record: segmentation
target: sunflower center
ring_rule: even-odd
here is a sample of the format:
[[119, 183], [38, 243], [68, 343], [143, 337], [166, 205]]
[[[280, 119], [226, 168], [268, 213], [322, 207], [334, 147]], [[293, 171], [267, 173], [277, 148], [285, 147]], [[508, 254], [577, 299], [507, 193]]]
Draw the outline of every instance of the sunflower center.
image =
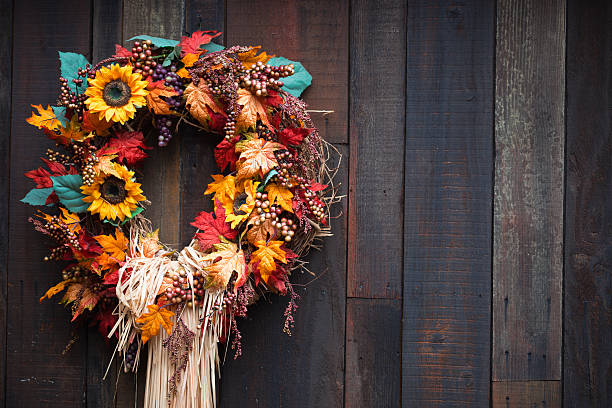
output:
[[124, 106], [129, 102], [131, 95], [131, 90], [128, 84], [120, 80], [113, 80], [105, 85], [102, 97], [106, 104], [113, 107]]
[[108, 202], [112, 204], [118, 204], [124, 201], [127, 196], [127, 193], [125, 189], [125, 181], [122, 180], [114, 176], [109, 176], [104, 182], [101, 186], [100, 191], [103, 198]]

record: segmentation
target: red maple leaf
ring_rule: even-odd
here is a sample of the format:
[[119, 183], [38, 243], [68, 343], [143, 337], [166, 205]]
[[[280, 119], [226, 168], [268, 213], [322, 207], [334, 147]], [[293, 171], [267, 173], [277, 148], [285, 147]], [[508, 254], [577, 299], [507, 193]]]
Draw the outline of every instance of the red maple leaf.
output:
[[276, 112], [278, 113], [273, 114], [272, 118], [270, 122], [272, 126], [276, 129], [278, 129], [280, 125], [281, 120], [281, 116], [280, 112]]
[[[118, 318], [117, 315], [113, 314], [113, 307], [107, 307], [102, 310], [99, 310], [93, 318], [92, 325], [97, 323], [98, 327], [98, 331], [103, 335], [106, 341], [108, 341], [108, 335], [116, 323]], [[118, 338], [118, 331], [114, 333]]]
[[102, 253], [102, 249], [98, 243], [93, 237], [93, 236], [83, 229], [78, 236], [78, 241], [81, 248], [81, 254], [86, 258], [93, 258]]
[[53, 176], [60, 176], [70, 174], [77, 174], [76, 168], [70, 167], [68, 171], [63, 164], [57, 162], [53, 162], [43, 158], [42, 159], [51, 171], [51, 173], [42, 167], [25, 173], [25, 176], [32, 179], [36, 184], [36, 188], [49, 188], [53, 186], [53, 183], [50, 177]]
[[122, 131], [116, 133], [114, 137], [110, 138], [109, 142], [104, 147], [106, 148], [105, 153], [117, 153], [119, 161], [125, 161], [128, 166], [132, 166], [148, 157], [147, 153], [142, 149], [152, 149], [144, 144], [144, 138], [142, 132], [136, 132]]
[[311, 133], [313, 129], [307, 128], [285, 128], [278, 136], [278, 142], [286, 146], [298, 146], [302, 143], [303, 139]]
[[327, 189], [328, 185], [315, 182], [312, 182], [309, 187], [309, 190], [314, 191], [323, 191], [326, 187]]
[[223, 113], [218, 113], [214, 111], [206, 104], [206, 108], [208, 112], [209, 118], [208, 122], [209, 124], [209, 129], [213, 132], [218, 133], [222, 133], [224, 128], [227, 121], [227, 116]]
[[193, 222], [190, 224], [192, 225], [202, 231], [202, 232], [194, 234], [202, 250], [208, 250], [215, 244], [221, 242], [220, 235], [230, 240], [235, 239], [237, 235], [237, 231], [230, 228], [230, 224], [225, 222], [225, 210], [217, 199], [216, 203], [215, 216], [214, 218], [212, 213], [200, 212]]
[[266, 99], [266, 104], [269, 105], [273, 107], [278, 107], [282, 102], [283, 104], [283, 100], [279, 93], [275, 91], [269, 91], [267, 96]]
[[238, 156], [235, 151], [235, 146], [241, 136], [236, 136], [229, 141], [224, 139], [222, 142], [217, 145], [214, 151], [214, 154], [216, 162], [221, 171], [224, 171], [228, 164], [230, 166], [230, 170], [233, 171], [236, 169], [236, 163]]
[[129, 58], [132, 57], [132, 53], [127, 49], [118, 44], [116, 44], [115, 47], [115, 53], [114, 57], [125, 57]]
[[212, 39], [222, 34], [222, 32], [212, 31], [196, 31], [190, 36], [182, 36], [179, 45], [181, 48], [181, 57], [187, 54], [192, 53], [196, 54], [202, 51], [200, 48], [202, 44], [203, 45], [210, 43]]

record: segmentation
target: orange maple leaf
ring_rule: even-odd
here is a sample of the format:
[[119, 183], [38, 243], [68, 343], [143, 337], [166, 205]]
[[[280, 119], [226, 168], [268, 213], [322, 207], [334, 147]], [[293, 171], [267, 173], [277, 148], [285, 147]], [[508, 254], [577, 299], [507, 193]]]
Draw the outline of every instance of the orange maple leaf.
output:
[[149, 111], [153, 111], [155, 114], [162, 115], [168, 115], [174, 113], [170, 108], [167, 102], [160, 97], [169, 97], [176, 96], [177, 92], [173, 88], [165, 86], [161, 80], [156, 82], [150, 83], [147, 88], [150, 92], [146, 95], [147, 104]]
[[40, 129], [42, 128], [46, 128], [50, 130], [58, 130], [63, 127], [60, 122], [57, 118], [49, 104], [45, 110], [41, 105], [30, 105], [38, 111], [38, 115], [33, 112], [31, 117], [26, 119], [27, 123], [31, 124], [35, 126]]
[[117, 228], [115, 232], [115, 238], [111, 235], [100, 235], [92, 237], [101, 245], [102, 249], [118, 262], [123, 262], [126, 257], [126, 252], [128, 248], [129, 242], [121, 230]]
[[263, 62], [261, 63], [265, 64], [275, 55], [268, 55], [265, 51], [260, 53], [259, 55], [255, 55], [261, 50], [261, 46], [256, 46], [251, 48], [247, 51], [242, 53], [238, 53], [238, 58], [246, 69], [251, 69], [252, 65], [258, 62]]
[[174, 313], [157, 305], [147, 305], [149, 312], [145, 313], [136, 320], [136, 322], [142, 324], [141, 331], [141, 337], [144, 344], [151, 338], [159, 334], [160, 328], [163, 327], [170, 336], [173, 323], [170, 321], [170, 317], [175, 315]]
[[207, 87], [204, 81], [199, 81], [198, 87], [191, 82], [184, 91], [186, 98], [186, 106], [192, 116], [205, 126], [208, 126], [207, 121], [209, 117], [207, 106], [215, 113], [223, 113], [223, 109], [218, 106], [214, 100], [210, 91]]
[[272, 219], [267, 219], [261, 223], [261, 220], [257, 226], [256, 221], [260, 219], [259, 215], [255, 211], [248, 220], [246, 233], [247, 239], [251, 244], [253, 244], [258, 241], [266, 241], [269, 239], [274, 239], [276, 236], [276, 230], [272, 224]]
[[236, 122], [236, 126], [238, 130], [246, 129], [250, 127], [255, 127], [258, 117], [266, 126], [271, 127], [267, 113], [265, 101], [264, 97], [259, 97], [247, 90], [242, 88], [238, 90], [238, 96], [237, 103], [242, 106], [242, 108]]
[[285, 211], [293, 212], [293, 208], [292, 201], [293, 195], [290, 190], [282, 186], [275, 183], [271, 183], [266, 186], [265, 190], [268, 194], [268, 196], [270, 203], [275, 203], [280, 205]]
[[64, 290], [67, 284], [71, 283], [71, 280], [65, 280], [50, 288], [39, 300], [41, 302], [46, 298], [50, 298], [56, 294]]
[[268, 284], [268, 279], [272, 272], [276, 270], [276, 266], [275, 259], [283, 263], [287, 262], [285, 251], [280, 247], [285, 243], [282, 241], [274, 241], [274, 240], [267, 242], [263, 240], [255, 242], [255, 246], [259, 247], [256, 251], [252, 253], [250, 262], [251, 264], [259, 262], [258, 268], [262, 279]]
[[203, 193], [206, 195], [210, 194], [214, 194], [211, 199], [215, 202], [215, 200], [219, 200], [224, 207], [229, 205], [231, 207], [236, 195], [235, 177], [231, 175], [226, 176], [220, 175], [212, 175], [214, 181], [208, 184], [206, 191]]
[[278, 165], [274, 152], [275, 150], [282, 149], [284, 145], [274, 142], [268, 142], [263, 139], [254, 139], [244, 144], [236, 147], [240, 154], [237, 164], [237, 179], [253, 178], [256, 174], [263, 178], [271, 169]]
[[[256, 197], [255, 197], [257, 189], [260, 183], [259, 182], [255, 182], [251, 179], [247, 179], [243, 184], [244, 195], [236, 197], [242, 199], [237, 202], [233, 201], [227, 203], [224, 207], [226, 211], [226, 216], [225, 221], [229, 223], [232, 229], [235, 229], [238, 225], [249, 217], [255, 206]], [[236, 204], [239, 208], [234, 208]]]
[[73, 317], [71, 321], [74, 321], [85, 309], [92, 310], [95, 306], [100, 298], [99, 294], [92, 291], [88, 287], [81, 283], [75, 283], [70, 285], [60, 303], [68, 304], [77, 301], [79, 305], [73, 306]]
[[224, 239], [220, 243], [212, 245], [215, 251], [203, 257], [202, 260], [214, 262], [210, 265], [203, 268], [208, 271], [207, 280], [207, 288], [223, 289], [226, 287], [234, 272], [238, 273], [234, 285], [234, 291], [245, 282], [247, 277], [247, 271], [245, 258], [242, 249], [238, 250], [237, 245]]
[[203, 52], [200, 52], [196, 53], [189, 53], [184, 56], [181, 60], [181, 62], [183, 62], [185, 66], [177, 71], [177, 75], [178, 75], [183, 78], [187, 78], [191, 76], [190, 75], [186, 68], [189, 68], [193, 66], [196, 61], [198, 61], [199, 57], [202, 53]]

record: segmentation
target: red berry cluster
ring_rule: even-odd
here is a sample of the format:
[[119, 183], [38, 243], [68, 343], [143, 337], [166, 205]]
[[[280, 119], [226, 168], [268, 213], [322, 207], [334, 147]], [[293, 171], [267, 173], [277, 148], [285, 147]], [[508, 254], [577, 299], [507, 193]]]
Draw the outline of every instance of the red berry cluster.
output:
[[151, 40], [146, 40], [142, 42], [136, 40], [133, 44], [132, 51], [132, 55], [130, 59], [131, 65], [135, 67], [134, 72], [143, 74], [144, 76], [153, 75], [155, 67], [157, 66], [157, 62], [153, 60], [152, 51], [152, 44]]
[[270, 66], [259, 61], [255, 64], [252, 64], [250, 69], [246, 70], [245, 74], [241, 80], [241, 86], [258, 96], [267, 96], [269, 89], [277, 90], [285, 84], [278, 78], [286, 77], [294, 74], [294, 68], [293, 64], [277, 66]]

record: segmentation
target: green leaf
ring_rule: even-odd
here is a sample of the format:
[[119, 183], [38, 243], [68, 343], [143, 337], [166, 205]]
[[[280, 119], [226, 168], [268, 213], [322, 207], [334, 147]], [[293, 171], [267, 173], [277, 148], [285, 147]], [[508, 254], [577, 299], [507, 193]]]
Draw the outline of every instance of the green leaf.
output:
[[294, 64], [294, 74], [288, 77], [282, 78], [280, 79], [284, 84], [282, 89], [294, 96], [299, 97], [302, 93], [312, 82], [312, 77], [309, 72], [305, 69], [301, 63], [289, 60], [283, 57], [273, 57], [268, 63], [269, 65], [274, 66]]
[[53, 189], [56, 193], [61, 203], [70, 211], [74, 213], [81, 213], [87, 211], [89, 204], [81, 200], [86, 196], [81, 193], [82, 177], [79, 175], [65, 175], [63, 176], [55, 176], [51, 177], [53, 184]]
[[106, 219], [104, 221], [105, 223], [109, 223], [115, 226], [118, 226], [123, 225], [131, 219], [135, 217], [137, 215], [144, 211], [144, 208], [140, 207], [138, 207], [132, 212], [130, 217], [126, 218], [122, 221], [120, 221], [117, 217], [117, 221]]
[[149, 40], [153, 43], [152, 44], [158, 47], [174, 47], [178, 45], [179, 41], [161, 38], [157, 37], [153, 37], [148, 35], [138, 35], [129, 39], [128, 41], [139, 40]]
[[53, 188], [34, 188], [28, 192], [24, 198], [19, 201], [35, 206], [45, 205], [48, 197], [53, 192]]
[[275, 169], [271, 169], [267, 174], [263, 182], [258, 187], [257, 191], [259, 192], [263, 192], [266, 185], [269, 183], [270, 179], [276, 175], [278, 175], [278, 171]]
[[68, 119], [65, 117], [66, 109], [65, 107], [60, 107], [52, 106], [52, 109], [56, 117], [63, 127], [66, 128], [68, 123]]
[[59, 53], [61, 76], [68, 80], [68, 86], [72, 91], [80, 94], [84, 93], [88, 85], [86, 78], [80, 78], [84, 81], [79, 87], [71, 80], [78, 78], [78, 68], [82, 68], [84, 69], [89, 62], [83, 55], [70, 52], [60, 52]]
[[182, 48], [179, 45], [175, 46], [172, 52], [167, 55], [163, 62], [162, 66], [166, 67], [170, 65], [171, 64], [173, 60], [180, 60], [180, 56]]
[[210, 43], [203, 45], [201, 45], [201, 48], [204, 49], [209, 52], [214, 52], [219, 51], [225, 49], [225, 47], [221, 45], [211, 42]]

